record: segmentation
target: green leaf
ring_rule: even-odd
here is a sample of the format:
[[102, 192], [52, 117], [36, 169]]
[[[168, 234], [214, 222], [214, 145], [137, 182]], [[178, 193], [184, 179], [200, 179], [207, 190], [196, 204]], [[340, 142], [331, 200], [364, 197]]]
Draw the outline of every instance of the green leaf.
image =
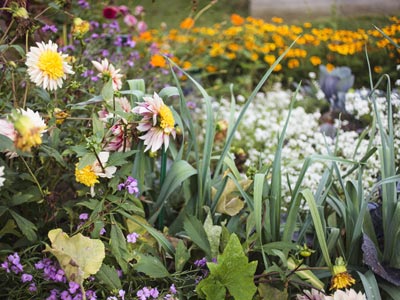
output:
[[8, 210], [16, 222], [19, 228], [29, 241], [34, 241], [38, 238], [36, 234], [37, 228], [33, 223], [12, 210]]
[[63, 158], [59, 152], [55, 149], [51, 147], [47, 146], [43, 144], [42, 144], [40, 148], [40, 150], [44, 151], [45, 153], [56, 160], [61, 166], [66, 167], [66, 164]]
[[104, 135], [104, 123], [98, 118], [96, 114], [92, 114], [92, 121], [93, 131], [93, 135], [99, 138], [99, 139], [103, 139]]
[[268, 299], [281, 300], [286, 300], [290, 297], [289, 296], [287, 292], [287, 288], [282, 291], [276, 288], [269, 284], [260, 284], [258, 288], [261, 299], [270, 300]]
[[145, 81], [142, 79], [129, 79], [131, 80], [127, 80], [129, 87], [131, 91], [139, 91], [143, 93], [144, 95], [145, 91]]
[[211, 257], [216, 257], [219, 253], [220, 240], [222, 229], [222, 227], [217, 225], [213, 225], [212, 216], [211, 218], [211, 213], [209, 212], [206, 219], [204, 223], [204, 228], [210, 244], [211, 252]]
[[100, 269], [96, 274], [96, 278], [100, 281], [101, 281], [105, 284], [111, 289], [109, 290], [120, 290], [122, 287], [122, 285], [117, 272], [115, 268], [113, 266], [111, 267], [105, 264], [103, 264]]
[[255, 261], [249, 263], [248, 259], [244, 253], [239, 239], [235, 234], [231, 234], [229, 241], [223, 253], [218, 256], [217, 263], [206, 263], [210, 271], [209, 276], [201, 281], [196, 288], [196, 291], [201, 295], [205, 295], [206, 299], [224, 299], [224, 297], [221, 298], [222, 292], [226, 288], [233, 297], [237, 300], [252, 300], [257, 289], [254, 283], [253, 278], [257, 266], [257, 262]]
[[379, 290], [379, 289], [374, 273], [370, 270], [369, 270], [364, 274], [360, 273], [362, 272], [357, 272], [363, 284], [365, 293], [368, 300], [381, 300], [381, 296]]
[[152, 216], [149, 220], [149, 223], [154, 223], [157, 217], [171, 193], [175, 191], [185, 180], [197, 173], [196, 169], [193, 168], [188, 162], [183, 160], [179, 160], [174, 162], [166, 175], [165, 179], [158, 197], [155, 203], [155, 205], [158, 209]]
[[139, 272], [141, 272], [147, 275], [152, 278], [162, 278], [170, 276], [170, 275], [168, 271], [160, 260], [156, 257], [148, 255], [140, 254], [136, 255], [137, 262], [134, 266], [135, 270]]
[[[307, 269], [305, 270], [296, 270], [296, 275], [300, 277], [301, 279], [306, 281], [311, 284], [311, 285], [317, 289], [322, 290], [324, 289], [324, 283], [316, 277], [316, 276], [311, 270], [307, 270], [308, 266], [304, 264], [303, 263], [301, 269]], [[293, 259], [294, 258], [289, 257], [287, 261], [287, 266], [289, 270], [294, 270], [298, 268], [298, 266]]]
[[184, 228], [186, 232], [193, 242], [198, 246], [206, 253], [207, 257], [211, 258], [211, 247], [206, 233], [202, 223], [195, 217], [193, 216], [186, 216], [186, 217], [184, 221]]
[[127, 248], [127, 244], [126, 239], [122, 232], [122, 231], [118, 225], [119, 224], [115, 224], [115, 220], [114, 219], [114, 224], [111, 225], [110, 240], [111, 251], [121, 268], [125, 274], [128, 270], [128, 262], [132, 259], [132, 255], [129, 252]]
[[5, 150], [10, 150], [14, 149], [14, 144], [12, 140], [8, 137], [4, 135], [0, 134], [0, 152], [7, 151]]
[[7, 234], [12, 234], [16, 236], [20, 236], [22, 234], [16, 230], [15, 230], [17, 227], [13, 219], [9, 219], [2, 229], [0, 231], [0, 238]]
[[180, 239], [178, 242], [176, 249], [175, 258], [175, 268], [176, 272], [180, 272], [182, 271], [184, 266], [186, 263], [190, 258], [190, 254], [185, 245], [183, 241]]
[[88, 165], [92, 165], [96, 160], [96, 156], [92, 153], [87, 153], [80, 159], [78, 164], [77, 167], [79, 169], [81, 169]]
[[112, 83], [112, 79], [110, 77], [110, 79], [103, 87], [102, 92], [101, 90], [101, 95], [106, 102], [111, 101], [113, 100], [114, 92]]

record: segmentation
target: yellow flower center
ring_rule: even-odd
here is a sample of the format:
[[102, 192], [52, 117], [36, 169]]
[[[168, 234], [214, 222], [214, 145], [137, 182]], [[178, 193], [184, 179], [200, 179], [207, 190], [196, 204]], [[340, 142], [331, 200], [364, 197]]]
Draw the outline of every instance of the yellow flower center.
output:
[[174, 128], [175, 122], [172, 112], [166, 105], [164, 105], [160, 108], [159, 112], [160, 122], [160, 126], [164, 131], [165, 133], [170, 134], [173, 128]]
[[58, 79], [64, 76], [63, 63], [63, 59], [61, 55], [57, 52], [49, 50], [46, 50], [41, 54], [39, 58], [38, 65], [39, 69], [53, 80]]
[[98, 181], [98, 176], [94, 173], [90, 165], [88, 165], [81, 169], [76, 168], [75, 173], [76, 181], [81, 183], [89, 187], [93, 186], [100, 181]]

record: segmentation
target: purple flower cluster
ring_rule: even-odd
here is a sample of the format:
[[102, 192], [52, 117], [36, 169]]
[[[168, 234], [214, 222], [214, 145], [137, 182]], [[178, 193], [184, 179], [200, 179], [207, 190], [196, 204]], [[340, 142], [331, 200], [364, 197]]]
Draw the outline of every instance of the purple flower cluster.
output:
[[137, 291], [136, 296], [137, 296], [139, 300], [153, 299], [157, 299], [158, 295], [159, 297], [159, 290], [158, 292], [157, 288], [151, 288], [145, 287], [142, 289]]
[[1, 264], [1, 267], [6, 270], [7, 273], [13, 272], [14, 274], [18, 274], [23, 272], [23, 267], [20, 262], [20, 258], [17, 252], [13, 254], [8, 256], [5, 261]]
[[21, 282], [24, 283], [30, 283], [29, 286], [28, 290], [31, 292], [35, 292], [37, 289], [36, 285], [33, 281], [33, 277], [32, 275], [27, 273], [23, 273], [24, 269], [21, 263], [20, 262], [20, 258], [17, 252], [13, 254], [8, 256], [5, 261], [1, 264], [1, 266], [7, 273], [11, 273], [18, 274], [22, 273], [21, 278]]
[[35, 268], [38, 270], [42, 270], [44, 279], [51, 281], [57, 282], [61, 282], [66, 283], [66, 279], [64, 271], [60, 268], [59, 268], [58, 264], [55, 264], [52, 260], [48, 258], [44, 258], [35, 264]]
[[[200, 269], [200, 274], [196, 279], [196, 284], [206, 277], [208, 275], [209, 271], [207, 264], [208, 260], [204, 257], [203, 258], [194, 262], [194, 265]], [[216, 263], [217, 263], [217, 259], [216, 258], [212, 258], [211, 262]]]
[[89, 9], [90, 7], [89, 3], [87, 1], [83, 0], [78, 0], [78, 5], [81, 5], [79, 6], [85, 9]]
[[48, 24], [44, 25], [41, 29], [43, 32], [47, 32], [50, 31], [54, 33], [57, 33], [58, 30], [56, 26], [54, 25], [49, 25]]
[[138, 183], [136, 179], [130, 176], [129, 175], [125, 183], [122, 183], [118, 185], [118, 190], [121, 191], [122, 189], [126, 189], [127, 190], [129, 194], [135, 195], [136, 197], [140, 194], [139, 193]]
[[[81, 292], [77, 290], [79, 290], [79, 284], [78, 284], [74, 282], [70, 282], [69, 286], [71, 287], [67, 290], [65, 290], [61, 291], [57, 289], [53, 289], [50, 291], [50, 295], [45, 299], [48, 300], [82, 300], [83, 298]], [[86, 294], [86, 299], [89, 300], [97, 300], [97, 296], [95, 292], [91, 290], [87, 290], [85, 294]]]

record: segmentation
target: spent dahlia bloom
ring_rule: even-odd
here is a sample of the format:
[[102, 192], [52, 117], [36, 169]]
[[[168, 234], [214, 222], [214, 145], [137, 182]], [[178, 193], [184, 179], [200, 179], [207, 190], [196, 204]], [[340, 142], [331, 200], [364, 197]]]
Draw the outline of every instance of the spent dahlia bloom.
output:
[[333, 267], [333, 276], [331, 280], [331, 285], [330, 290], [336, 290], [350, 287], [351, 285], [355, 284], [355, 280], [347, 271], [346, 265], [342, 257], [337, 257], [335, 263]]
[[84, 167], [79, 169], [76, 166], [75, 173], [75, 177], [76, 181], [85, 185], [91, 188], [91, 193], [92, 197], [95, 195], [94, 190], [94, 185], [99, 182], [98, 177], [107, 178], [112, 178], [116, 170], [116, 166], [106, 166], [109, 158], [109, 152], [103, 152], [98, 153], [98, 159], [92, 165], [88, 165]]
[[74, 74], [72, 67], [68, 64], [66, 58], [69, 56], [57, 51], [58, 45], [50, 41], [47, 44], [43, 42], [36, 45], [39, 47], [30, 47], [30, 50], [27, 54], [26, 64], [28, 67], [27, 71], [31, 79], [35, 84], [51, 91], [61, 87], [65, 78], [66, 80], [66, 74]]
[[29, 152], [31, 148], [39, 145], [43, 142], [41, 136], [46, 130], [46, 125], [43, 119], [38, 112], [35, 112], [28, 108], [27, 110], [19, 109], [11, 116], [14, 122], [14, 126], [16, 133], [14, 142], [17, 149]]
[[144, 97], [145, 102], [141, 102], [131, 111], [142, 116], [142, 119], [139, 123], [137, 130], [146, 133], [138, 138], [144, 140], [144, 145], [146, 145], [145, 151], [150, 150], [154, 152], [161, 148], [162, 144], [167, 149], [169, 145], [170, 134], [174, 138], [176, 137], [175, 122], [172, 112], [169, 107], [165, 105], [162, 99], [155, 92], [153, 97]]
[[115, 68], [106, 58], [101, 61], [102, 62], [92, 61], [92, 63], [99, 72], [101, 72], [96, 76], [103, 79], [106, 83], [111, 77], [112, 81], [113, 89], [116, 90], [120, 90], [122, 86], [122, 74], [119, 74], [120, 70], [121, 69], [115, 69]]

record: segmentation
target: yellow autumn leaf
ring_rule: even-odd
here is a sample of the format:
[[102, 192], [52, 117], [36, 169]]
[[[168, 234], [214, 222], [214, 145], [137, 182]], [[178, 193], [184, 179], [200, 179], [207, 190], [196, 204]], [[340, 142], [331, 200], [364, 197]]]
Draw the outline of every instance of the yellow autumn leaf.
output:
[[[217, 203], [216, 211], [220, 213], [226, 214], [230, 216], [233, 216], [239, 213], [243, 209], [244, 205], [244, 201], [240, 199], [239, 195], [240, 195], [239, 191], [237, 187], [232, 179], [228, 178], [227, 183], [223, 192]], [[239, 182], [244, 191], [249, 187], [252, 182], [251, 180], [243, 180]], [[212, 197], [214, 198], [217, 191], [213, 186], [212, 191]]]
[[56, 257], [65, 273], [68, 280], [78, 283], [82, 286], [83, 280], [89, 277], [89, 276], [97, 273], [101, 266], [105, 255], [105, 248], [103, 242], [97, 239], [91, 239], [79, 233], [71, 237], [70, 237], [59, 228], [49, 231], [48, 236], [51, 242], [51, 248], [47, 244], [45, 251], [51, 252]]

